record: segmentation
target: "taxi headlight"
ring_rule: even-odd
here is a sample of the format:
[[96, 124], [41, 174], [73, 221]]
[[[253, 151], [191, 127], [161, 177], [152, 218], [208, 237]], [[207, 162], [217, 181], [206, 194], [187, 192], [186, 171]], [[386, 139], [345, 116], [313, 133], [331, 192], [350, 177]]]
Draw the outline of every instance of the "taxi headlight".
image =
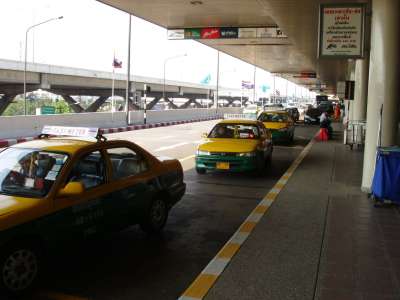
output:
[[256, 152], [246, 152], [244, 153], [238, 153], [237, 156], [242, 157], [252, 157], [256, 156]]
[[210, 152], [208, 151], [197, 150], [196, 153], [196, 155], [200, 156], [205, 155], [210, 155]]

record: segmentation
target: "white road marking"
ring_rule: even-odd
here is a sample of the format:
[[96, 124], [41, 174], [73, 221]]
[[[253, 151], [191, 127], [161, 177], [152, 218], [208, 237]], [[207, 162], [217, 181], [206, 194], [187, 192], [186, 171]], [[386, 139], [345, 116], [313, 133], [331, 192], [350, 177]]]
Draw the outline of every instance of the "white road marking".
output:
[[155, 149], [154, 152], [158, 152], [172, 149], [187, 145], [194, 144], [199, 144], [203, 141], [201, 140], [196, 140], [198, 141], [184, 142], [183, 142], [175, 144], [169, 146], [165, 146]]
[[[162, 140], [166, 139], [175, 138], [175, 136], [161, 136], [163, 137], [159, 137], [156, 139]], [[154, 139], [154, 137], [152, 137], [150, 138]]]
[[195, 155], [191, 155], [189, 156], [178, 160], [181, 162], [185, 162], [183, 161], [189, 160], [195, 157]]
[[168, 150], [172, 149], [186, 145], [191, 144], [190, 142], [182, 142], [180, 143], [175, 144], [168, 146], [164, 146], [154, 150], [156, 152]]

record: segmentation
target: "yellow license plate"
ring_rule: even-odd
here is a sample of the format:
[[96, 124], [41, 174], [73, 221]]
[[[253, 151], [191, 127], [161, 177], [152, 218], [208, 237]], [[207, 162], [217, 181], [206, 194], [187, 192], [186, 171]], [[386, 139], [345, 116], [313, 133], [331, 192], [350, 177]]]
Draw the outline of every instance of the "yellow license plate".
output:
[[229, 170], [230, 166], [231, 165], [227, 162], [217, 162], [216, 164], [216, 168], [218, 169], [225, 170]]

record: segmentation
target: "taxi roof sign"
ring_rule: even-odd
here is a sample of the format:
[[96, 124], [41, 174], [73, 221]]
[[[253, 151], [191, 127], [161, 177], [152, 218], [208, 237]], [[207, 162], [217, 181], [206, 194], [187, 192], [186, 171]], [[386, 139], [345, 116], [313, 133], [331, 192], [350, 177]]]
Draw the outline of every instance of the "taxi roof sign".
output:
[[73, 127], [47, 125], [43, 127], [42, 132], [43, 135], [67, 136], [80, 137], [91, 137], [96, 138], [98, 137], [99, 129], [97, 128], [81, 127]]
[[245, 120], [257, 120], [257, 113], [243, 113], [241, 114], [224, 114], [224, 119], [228, 119]]

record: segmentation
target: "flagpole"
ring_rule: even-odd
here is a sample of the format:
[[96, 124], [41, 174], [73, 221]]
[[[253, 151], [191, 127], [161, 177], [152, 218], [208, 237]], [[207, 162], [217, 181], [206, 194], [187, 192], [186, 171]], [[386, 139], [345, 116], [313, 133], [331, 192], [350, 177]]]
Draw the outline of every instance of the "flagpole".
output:
[[131, 14], [129, 14], [129, 20], [128, 39], [128, 50], [127, 69], [127, 76], [126, 89], [125, 102], [126, 120], [126, 124], [130, 126], [130, 110], [129, 110], [131, 86], [130, 76], [131, 68], [131, 23], [132, 23], [131, 19]]
[[219, 77], [220, 61], [220, 52], [221, 51], [217, 50], [217, 74], [216, 91], [216, 99], [214, 100], [216, 109], [218, 110], [218, 106], [219, 90]]
[[255, 104], [256, 100], [255, 102], [256, 98], [256, 65], [254, 65], [254, 69], [253, 82], [253, 101]]
[[114, 109], [115, 111], [114, 102], [114, 97], [115, 81], [115, 71], [114, 62], [113, 64], [113, 68], [112, 83], [112, 87], [111, 104], [112, 120], [113, 122], [114, 120]]
[[275, 102], [276, 98], [276, 94], [275, 81], [275, 73], [273, 76], [273, 95], [274, 99], [273, 100], [273, 104], [275, 104], [276, 100]]
[[242, 85], [241, 92], [241, 109], [243, 106], [243, 87]]

